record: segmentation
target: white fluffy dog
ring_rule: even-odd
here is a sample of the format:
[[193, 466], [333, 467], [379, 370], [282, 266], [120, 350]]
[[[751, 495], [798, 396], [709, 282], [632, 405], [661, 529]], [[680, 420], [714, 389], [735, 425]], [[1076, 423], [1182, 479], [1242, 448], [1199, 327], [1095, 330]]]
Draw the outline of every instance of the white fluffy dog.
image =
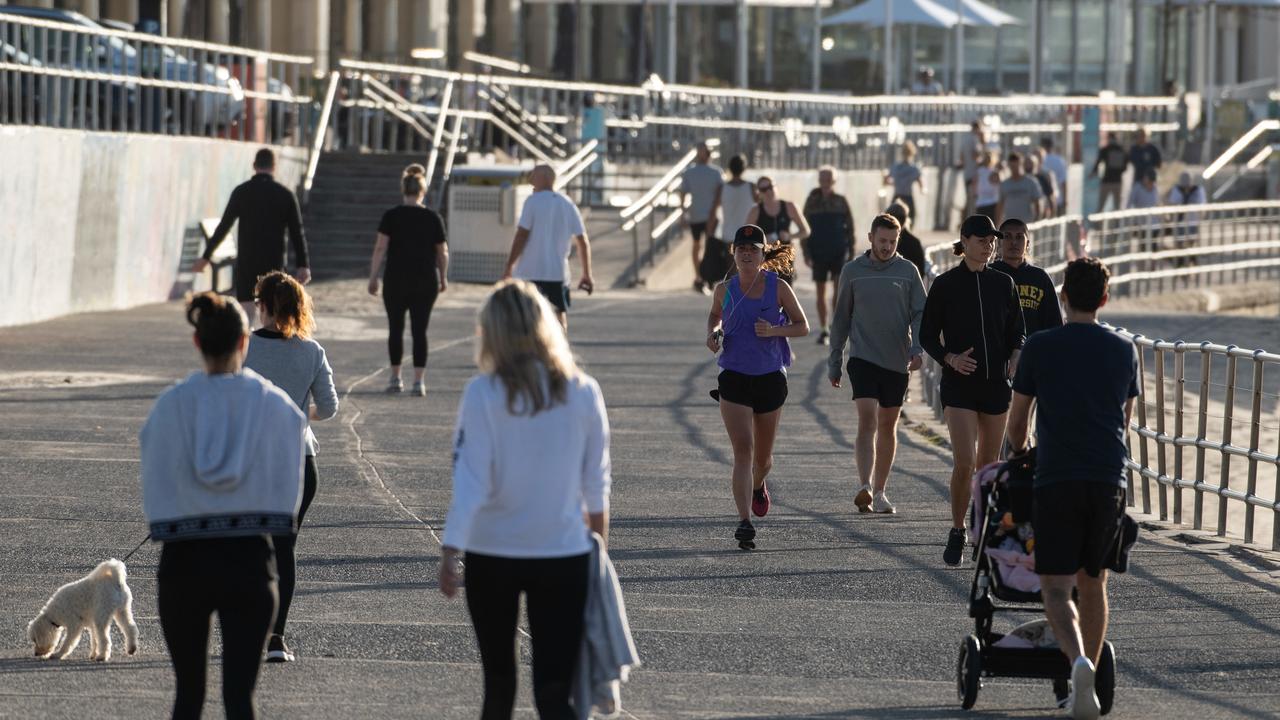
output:
[[35, 657], [47, 658], [54, 655], [59, 659], [66, 659], [77, 646], [84, 631], [88, 629], [90, 637], [90, 660], [109, 661], [111, 653], [110, 625], [113, 620], [125, 637], [127, 654], [133, 655], [138, 649], [138, 630], [132, 612], [132, 594], [126, 583], [126, 567], [120, 560], [110, 559], [100, 564], [85, 577], [62, 586], [54, 593], [36, 617], [28, 624], [28, 636], [33, 643]]

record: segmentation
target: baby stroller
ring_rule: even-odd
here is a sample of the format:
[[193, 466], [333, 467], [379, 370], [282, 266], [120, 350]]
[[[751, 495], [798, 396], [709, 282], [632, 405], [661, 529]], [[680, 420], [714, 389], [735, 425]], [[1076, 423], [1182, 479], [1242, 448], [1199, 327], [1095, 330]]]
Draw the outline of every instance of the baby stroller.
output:
[[[1054, 693], [1060, 704], [1068, 695], [1071, 667], [1055, 642], [1044, 615], [1038, 577], [1034, 572], [1034, 538], [1031, 528], [1032, 487], [1035, 463], [1035, 449], [1027, 455], [987, 465], [974, 475], [971, 498], [970, 534], [974, 547], [975, 572], [970, 591], [969, 614], [975, 621], [975, 631], [961, 642], [957, 667], [957, 693], [963, 709], [973, 708], [984, 677], [1014, 677], [1052, 679]], [[1105, 642], [1097, 669], [1095, 690], [1104, 715], [1110, 712], [1114, 698], [1115, 676], [1115, 654], [1111, 642]], [[997, 613], [1040, 615], [1039, 619], [1020, 625], [1004, 635], [993, 630], [993, 622]]]

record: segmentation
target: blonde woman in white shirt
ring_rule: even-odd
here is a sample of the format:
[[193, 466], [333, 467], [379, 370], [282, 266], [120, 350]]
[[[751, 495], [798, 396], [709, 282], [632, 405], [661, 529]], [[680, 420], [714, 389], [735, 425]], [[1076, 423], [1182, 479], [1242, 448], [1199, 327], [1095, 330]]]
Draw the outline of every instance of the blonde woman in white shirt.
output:
[[439, 577], [441, 593], [453, 598], [460, 584], [459, 556], [465, 554], [466, 597], [484, 669], [483, 719], [511, 718], [516, 693], [517, 669], [514, 648], [520, 594], [525, 594], [533, 653], [533, 695], [540, 718], [571, 718], [569, 697], [583, 630], [591, 542], [589, 530], [607, 538], [610, 483], [609, 428], [602, 395], [595, 380], [578, 369], [552, 306], [530, 282], [506, 280], [489, 296], [480, 312], [477, 364], [482, 372], [468, 383], [461, 398], [454, 444], [454, 493], [446, 520]]

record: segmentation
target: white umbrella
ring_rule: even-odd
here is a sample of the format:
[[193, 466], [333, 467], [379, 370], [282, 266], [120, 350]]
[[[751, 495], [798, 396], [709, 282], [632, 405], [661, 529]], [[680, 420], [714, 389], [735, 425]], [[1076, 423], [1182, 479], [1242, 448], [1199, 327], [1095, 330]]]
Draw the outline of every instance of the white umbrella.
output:
[[[972, 21], [966, 24], [994, 27], [1023, 24], [1018, 18], [977, 0], [959, 0], [961, 10], [966, 19]], [[1280, 0], [1273, 0], [1279, 4]]]
[[[849, 25], [861, 25], [878, 28], [897, 24], [904, 25], [921, 25], [929, 27], [948, 28], [954, 27], [959, 19], [956, 12], [945, 7], [934, 0], [868, 0], [861, 4], [822, 19], [822, 26]], [[980, 23], [974, 18], [967, 16], [964, 20], [965, 24], [975, 25]]]
[[889, 93], [894, 90], [892, 35], [894, 25], [911, 25], [942, 28], [951, 28], [960, 24], [977, 25], [977, 21], [970, 17], [963, 17], [933, 0], [869, 0], [861, 4], [823, 19], [823, 27], [841, 25], [860, 25], [885, 29], [884, 92]]

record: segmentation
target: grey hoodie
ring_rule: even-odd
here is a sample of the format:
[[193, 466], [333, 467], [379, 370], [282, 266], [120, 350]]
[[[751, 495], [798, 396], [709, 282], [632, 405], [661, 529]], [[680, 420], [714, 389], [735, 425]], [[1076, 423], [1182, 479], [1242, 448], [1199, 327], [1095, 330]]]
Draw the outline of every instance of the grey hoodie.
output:
[[843, 266], [838, 285], [837, 298], [830, 322], [830, 338], [829, 377], [835, 381], [842, 376], [846, 341], [852, 341], [850, 355], [894, 372], [906, 373], [910, 357], [924, 352], [919, 344], [920, 328], [926, 297], [918, 270], [911, 262], [896, 254], [886, 263], [874, 258], [870, 250]]
[[155, 541], [293, 532], [300, 501], [303, 470], [305, 418], [288, 395], [251, 370], [243, 369], [240, 373], [211, 375], [198, 371], [160, 395], [140, 432], [143, 509]]

